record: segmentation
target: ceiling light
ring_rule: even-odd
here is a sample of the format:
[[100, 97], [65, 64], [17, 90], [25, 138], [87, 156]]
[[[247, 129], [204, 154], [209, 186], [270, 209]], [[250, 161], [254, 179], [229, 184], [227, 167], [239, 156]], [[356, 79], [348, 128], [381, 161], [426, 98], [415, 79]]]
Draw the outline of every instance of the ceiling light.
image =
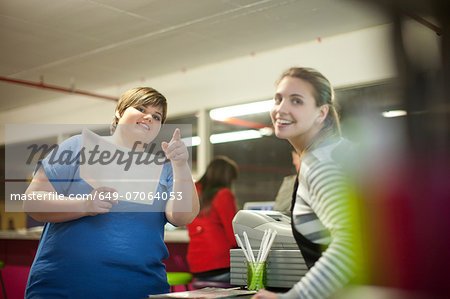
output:
[[214, 134], [210, 136], [210, 142], [213, 144], [229, 142], [245, 140], [260, 138], [262, 137], [262, 134], [257, 130], [243, 130], [245, 131], [240, 131], [230, 132], [226, 133]]
[[[260, 138], [264, 136], [269, 136], [273, 134], [273, 130], [270, 128], [264, 128], [259, 130], [248, 130], [232, 132], [216, 134], [212, 134], [210, 137], [210, 142], [213, 144], [229, 142], [245, 140], [254, 139]], [[193, 147], [198, 146], [201, 142], [201, 137], [197, 136], [190, 137], [182, 138], [182, 142], [183, 141], [187, 147]]]
[[407, 115], [407, 112], [404, 110], [392, 110], [390, 111], [386, 111], [382, 112], [382, 116], [386, 118], [389, 118], [403, 116]]
[[246, 115], [259, 113], [266, 112], [270, 111], [273, 105], [273, 100], [265, 100], [267, 101], [262, 101], [245, 104], [225, 107], [223, 108], [212, 109], [210, 112], [210, 117], [215, 120], [226, 120], [227, 118]]
[[261, 135], [265, 136], [269, 136], [273, 135], [273, 128], [271, 127], [266, 127], [259, 129], [259, 133], [260, 131]]
[[185, 143], [185, 144], [187, 147], [191, 147], [198, 146], [201, 142], [201, 138], [198, 136], [191, 136], [193, 137], [188, 137], [180, 139]]

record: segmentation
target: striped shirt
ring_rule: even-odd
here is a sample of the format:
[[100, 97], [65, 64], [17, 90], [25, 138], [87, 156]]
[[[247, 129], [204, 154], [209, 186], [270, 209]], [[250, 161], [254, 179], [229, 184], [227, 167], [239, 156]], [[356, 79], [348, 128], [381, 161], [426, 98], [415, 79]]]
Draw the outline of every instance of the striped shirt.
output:
[[352, 241], [350, 196], [348, 190], [348, 179], [340, 163], [341, 153], [348, 153], [347, 149], [351, 149], [351, 143], [343, 139], [328, 139], [314, 149], [303, 156], [299, 176], [299, 183], [295, 205], [293, 211], [294, 228], [307, 239], [314, 243], [328, 246], [314, 265], [300, 281], [287, 293], [278, 295], [280, 299], [301, 298], [325, 298], [330, 296], [338, 289], [347, 284], [354, 275], [355, 265], [355, 257], [352, 248]]

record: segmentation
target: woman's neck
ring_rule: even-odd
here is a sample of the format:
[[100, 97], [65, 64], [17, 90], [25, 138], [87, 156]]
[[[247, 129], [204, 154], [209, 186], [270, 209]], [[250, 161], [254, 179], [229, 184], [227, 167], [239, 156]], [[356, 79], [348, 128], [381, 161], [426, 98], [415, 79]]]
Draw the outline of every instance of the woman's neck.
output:
[[295, 149], [300, 156], [307, 152], [315, 141], [321, 134], [322, 126], [313, 129], [306, 133], [299, 136], [295, 136], [294, 138], [288, 140]]
[[111, 137], [112, 137], [113, 142], [118, 145], [129, 149], [133, 149], [139, 151], [144, 151], [143, 144], [141, 143], [139, 143], [135, 145], [135, 141], [132, 141], [127, 138], [121, 134], [120, 130], [117, 130], [116, 128], [116, 130]]

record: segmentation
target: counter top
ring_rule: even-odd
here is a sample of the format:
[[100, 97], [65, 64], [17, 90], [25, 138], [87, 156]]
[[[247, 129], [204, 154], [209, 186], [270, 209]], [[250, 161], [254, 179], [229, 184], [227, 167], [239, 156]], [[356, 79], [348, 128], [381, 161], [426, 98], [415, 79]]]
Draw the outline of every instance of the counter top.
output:
[[42, 232], [42, 227], [35, 227], [37, 228], [27, 229], [22, 229], [11, 231], [0, 231], [0, 239], [7, 239], [28, 240], [39, 240]]
[[[29, 229], [23, 229], [12, 231], [0, 231], [0, 239], [21, 240], [39, 240], [42, 232], [42, 227], [36, 227]], [[187, 229], [176, 229], [174, 230], [166, 230], [165, 232], [164, 241], [174, 243], [189, 243], [189, 238]]]

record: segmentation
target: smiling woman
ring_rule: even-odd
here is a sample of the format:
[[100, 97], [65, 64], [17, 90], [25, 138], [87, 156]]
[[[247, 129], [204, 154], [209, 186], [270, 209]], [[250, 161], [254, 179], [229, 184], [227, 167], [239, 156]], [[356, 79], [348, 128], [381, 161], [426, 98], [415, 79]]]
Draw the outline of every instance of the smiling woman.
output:
[[[26, 192], [27, 195], [40, 196], [58, 195], [58, 200], [37, 201], [24, 201], [24, 209], [32, 218], [45, 223], [37, 254], [30, 271], [25, 298], [54, 298], [59, 297], [88, 298], [104, 297], [125, 298], [142, 298], [152, 294], [167, 293], [169, 289], [165, 267], [162, 261], [168, 257], [168, 251], [164, 243], [164, 227], [167, 222], [177, 226], [182, 226], [191, 222], [198, 213], [199, 205], [198, 198], [188, 164], [188, 152], [180, 136], [180, 130], [176, 128], [169, 142], [162, 142], [161, 147], [165, 155], [164, 161], [155, 184], [155, 194], [163, 199], [153, 201], [151, 213], [141, 207], [138, 212], [126, 212], [126, 203], [114, 196], [118, 184], [122, 183], [133, 189], [129, 184], [130, 174], [125, 170], [126, 180], [116, 181], [114, 186], [108, 185], [94, 188], [80, 176], [81, 154], [66, 163], [49, 163], [52, 156], [55, 161], [67, 161], [62, 157], [66, 153], [80, 153], [82, 146], [82, 135], [71, 136], [52, 151], [44, 160], [38, 162], [33, 179]], [[132, 149], [132, 155], [144, 149], [144, 145], [156, 138], [166, 118], [167, 104], [164, 96], [152, 88], [144, 87], [129, 90], [121, 98], [116, 109], [112, 129], [113, 135], [111, 139], [116, 145]], [[180, 213], [180, 206], [184, 207], [187, 202], [191, 209]], [[183, 196], [178, 200], [167, 200], [175, 194]], [[70, 200], [74, 197], [89, 198], [88, 200]], [[155, 168], [149, 167], [144, 170], [152, 173]], [[117, 281], [125, 283], [128, 288], [124, 288]]]
[[345, 164], [339, 154], [352, 149], [352, 145], [340, 136], [340, 127], [333, 101], [333, 90], [327, 79], [313, 68], [291, 68], [282, 75], [276, 86], [274, 105], [270, 112], [276, 136], [282, 139], [286, 139], [293, 145], [301, 160], [300, 168], [294, 189], [291, 219], [293, 234], [309, 270], [305, 276], [286, 294], [277, 294], [266, 291], [259, 291], [254, 297], [259, 298], [278, 298], [282, 299], [301, 298], [327, 298], [355, 277], [356, 268], [355, 251], [356, 227], [351, 227], [356, 224], [352, 201], [353, 197], [349, 187]]
[[136, 140], [142, 140], [145, 144], [154, 139], [158, 134], [162, 124], [165, 122], [167, 114], [167, 103], [165, 98], [160, 93], [153, 89], [145, 88], [134, 88], [124, 93], [116, 109], [111, 131], [114, 139], [117, 144], [130, 148], [132, 148]]
[[303, 151], [317, 135], [341, 135], [339, 120], [334, 104], [334, 92], [328, 80], [321, 74], [313, 69], [303, 68], [291, 68], [283, 74], [278, 82], [275, 96], [274, 97], [274, 105], [271, 111], [271, 116], [277, 137], [288, 140], [295, 147]]

